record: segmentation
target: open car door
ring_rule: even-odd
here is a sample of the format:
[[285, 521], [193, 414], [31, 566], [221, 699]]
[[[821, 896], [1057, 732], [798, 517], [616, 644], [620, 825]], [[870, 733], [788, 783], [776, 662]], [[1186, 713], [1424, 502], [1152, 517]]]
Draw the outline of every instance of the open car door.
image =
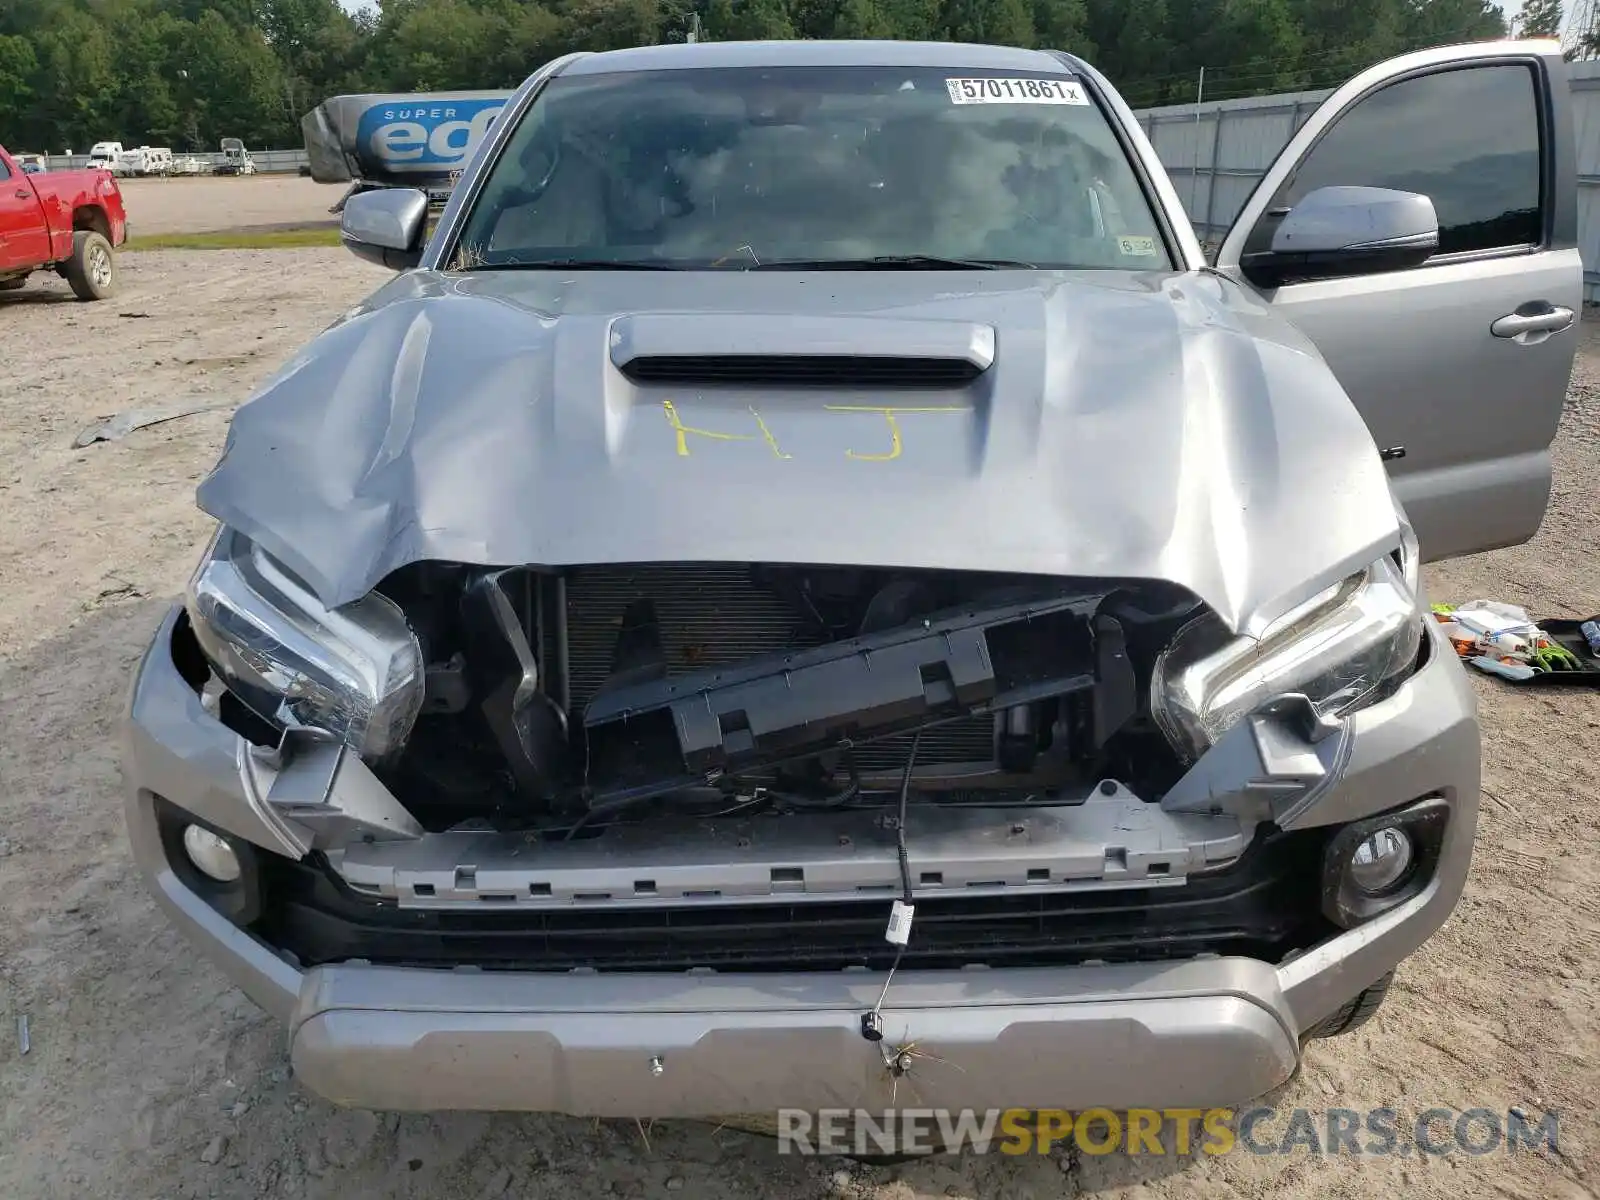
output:
[[1251, 289], [1314, 342], [1369, 426], [1427, 559], [1435, 559], [1515, 544], [1533, 537], [1543, 517], [1551, 487], [1551, 452], [1578, 341], [1582, 296], [1574, 143], [1565, 63], [1555, 41], [1503, 41], [1431, 49], [1379, 64], [1335, 91], [1294, 135], [1245, 204], [1218, 252], [1217, 268]]

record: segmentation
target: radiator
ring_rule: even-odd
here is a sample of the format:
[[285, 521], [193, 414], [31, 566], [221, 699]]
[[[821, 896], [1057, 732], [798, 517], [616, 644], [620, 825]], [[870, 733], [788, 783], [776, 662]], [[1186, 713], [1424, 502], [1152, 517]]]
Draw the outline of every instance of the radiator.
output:
[[[752, 584], [745, 564], [673, 563], [580, 568], [567, 575], [567, 644], [569, 684], [575, 714], [594, 695], [609, 673], [614, 644], [627, 606], [645, 596], [654, 601], [670, 675], [736, 663], [767, 653], [817, 644], [803, 624], [780, 597]], [[952, 722], [924, 731], [918, 753], [918, 763], [929, 765], [993, 761], [994, 755], [994, 717], [987, 715]], [[901, 769], [911, 747], [909, 734], [858, 748], [854, 758], [861, 771], [877, 772]]]

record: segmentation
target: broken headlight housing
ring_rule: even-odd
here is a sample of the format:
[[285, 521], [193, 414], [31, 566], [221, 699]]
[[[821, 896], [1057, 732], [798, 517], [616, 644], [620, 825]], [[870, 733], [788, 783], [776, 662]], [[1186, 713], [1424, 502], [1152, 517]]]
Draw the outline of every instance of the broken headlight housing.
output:
[[204, 556], [187, 589], [185, 604], [194, 634], [214, 670], [246, 705], [281, 726], [323, 730], [369, 758], [380, 758], [400, 748], [412, 728], [423, 701], [425, 671], [421, 647], [397, 605], [375, 592], [336, 609], [327, 609], [299, 579], [239, 533], [223, 527]]
[[1235, 637], [1212, 615], [1187, 623], [1158, 658], [1152, 681], [1152, 712], [1169, 741], [1188, 761], [1193, 761], [1243, 717], [1281, 695], [1304, 695], [1322, 717], [1338, 717], [1391, 694], [1415, 666], [1423, 633], [1422, 616], [1410, 569], [1402, 554], [1400, 563], [1389, 556], [1318, 594], [1272, 623], [1260, 638]]

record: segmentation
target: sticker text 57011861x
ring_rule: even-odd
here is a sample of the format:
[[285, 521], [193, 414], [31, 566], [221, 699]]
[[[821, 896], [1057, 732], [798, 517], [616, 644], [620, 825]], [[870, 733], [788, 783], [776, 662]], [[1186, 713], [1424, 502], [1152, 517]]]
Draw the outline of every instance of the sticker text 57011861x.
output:
[[1089, 101], [1080, 82], [1058, 78], [990, 78], [947, 78], [946, 82], [951, 101], [956, 104], [1046, 104], [1087, 105]]

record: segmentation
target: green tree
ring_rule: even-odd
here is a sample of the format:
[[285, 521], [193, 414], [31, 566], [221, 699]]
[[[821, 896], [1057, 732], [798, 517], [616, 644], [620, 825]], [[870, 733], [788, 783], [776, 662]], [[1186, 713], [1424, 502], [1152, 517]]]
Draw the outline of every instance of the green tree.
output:
[[1563, 6], [1561, 0], [1525, 0], [1516, 21], [1516, 31], [1519, 37], [1538, 38], [1560, 38], [1563, 22]]
[[862, 39], [894, 38], [897, 32], [893, 18], [876, 0], [844, 0], [835, 18], [831, 35], [839, 38]]
[[794, 36], [795, 31], [782, 0], [711, 0], [707, 8], [705, 23], [711, 35], [720, 40], [767, 39], [780, 39]]
[[1022, 0], [946, 0], [941, 17], [944, 34], [951, 41], [1024, 46], [1034, 45], [1036, 35], [1031, 8]]
[[661, 40], [662, 16], [657, 0], [569, 0], [563, 14], [572, 49], [601, 50], [655, 44]]
[[1215, 70], [1217, 65], [1178, 57], [1174, 52], [1173, 31], [1177, 26], [1171, 19], [1167, 0], [1091, 0], [1087, 8], [1089, 37], [1100, 50], [1097, 64], [1136, 106], [1166, 103], [1178, 99], [1193, 100], [1200, 66]]
[[366, 50], [361, 44], [361, 26], [334, 0], [254, 0], [257, 26], [282, 67], [278, 94], [285, 118], [292, 123], [332, 91], [358, 83], [360, 73], [356, 66]]
[[1067, 51], [1085, 58], [1093, 58], [1094, 51], [1087, 34], [1088, 19], [1086, 6], [1083, 0], [1034, 0], [1032, 7], [1032, 24], [1039, 46]]
[[[942, 36], [940, 25], [942, 6], [941, 0], [877, 0], [878, 6], [887, 16], [895, 32], [894, 37], [906, 40], [934, 40]], [[1059, 0], [1064, 4], [1074, 4], [1077, 0]]]
[[42, 144], [51, 148], [84, 147], [99, 139], [115, 139], [123, 136], [112, 123], [118, 106], [118, 78], [114, 48], [105, 28], [88, 14], [74, 9], [62, 9], [51, 26], [40, 31], [33, 39], [38, 65], [34, 86], [36, 96], [33, 119], [23, 123]]
[[18, 35], [0, 35], [0, 127], [22, 124], [28, 112], [34, 93], [30, 82], [39, 68], [32, 44], [25, 38]]
[[1504, 15], [1496, 5], [1488, 0], [1413, 0], [1403, 11], [1402, 31], [1406, 49], [1415, 49], [1429, 46], [1504, 37], [1507, 31]]
[[545, 62], [568, 49], [568, 24], [558, 15], [538, 3], [518, 3], [511, 6], [505, 17], [502, 48], [488, 64], [487, 78], [496, 86], [514, 86]]
[[217, 11], [207, 9], [196, 22], [188, 39], [185, 106], [196, 114], [193, 129], [204, 146], [215, 147], [223, 136], [239, 137], [249, 145], [292, 145], [296, 131], [281, 107], [284, 70], [258, 28], [234, 29]]
[[[461, 0], [411, 0], [402, 8], [393, 10], [397, 19], [387, 33], [381, 56], [383, 82], [391, 88], [423, 91], [503, 85], [511, 81], [493, 78], [489, 67], [498, 58], [497, 51], [507, 30], [496, 14]], [[386, 5], [383, 22], [387, 26], [392, 9]]]
[[[1291, 0], [1293, 14], [1303, 34], [1304, 48], [1301, 64], [1310, 87], [1333, 87], [1368, 66], [1411, 48], [1406, 29], [1416, 20], [1400, 0], [1348, 0], [1332, 5], [1323, 0]], [[1425, 0], [1421, 7], [1431, 7], [1438, 0]]]
[[237, 30], [256, 24], [260, 0], [169, 0], [159, 6], [174, 16], [192, 25], [198, 22], [207, 11], [215, 11], [229, 25]]
[[[1203, 62], [1223, 64], [1214, 73], [1208, 72], [1206, 95], [1217, 99], [1298, 90], [1306, 87], [1306, 74], [1300, 64], [1304, 50], [1302, 34], [1286, 0], [1223, 0], [1217, 5], [1213, 23], [1208, 28], [1201, 57]], [[1241, 46], [1250, 48], [1250, 57], [1241, 60], [1229, 54], [1230, 49]]]

